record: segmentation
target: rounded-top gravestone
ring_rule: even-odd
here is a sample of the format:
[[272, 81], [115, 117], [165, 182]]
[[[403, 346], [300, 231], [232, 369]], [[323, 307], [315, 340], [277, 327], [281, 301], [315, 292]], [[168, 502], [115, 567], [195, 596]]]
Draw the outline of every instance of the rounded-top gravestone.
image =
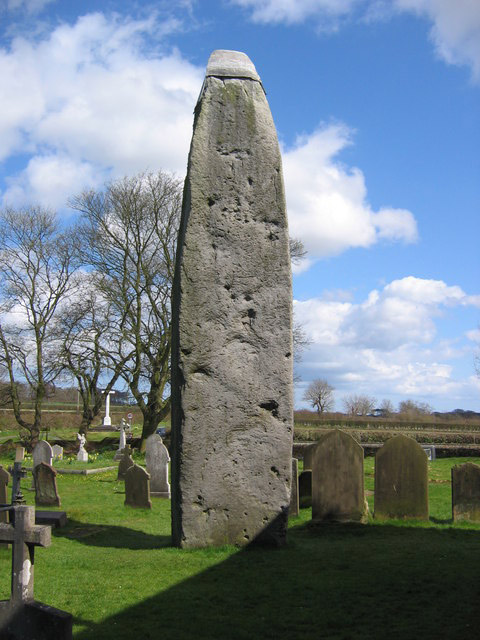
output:
[[364, 522], [368, 511], [364, 494], [364, 477], [363, 468], [364, 454], [361, 445], [351, 436], [345, 432], [335, 429], [324, 434], [313, 449], [312, 464], [312, 519], [317, 521], [356, 522]]
[[170, 485], [168, 481], [168, 466], [170, 461], [170, 457], [167, 449], [163, 442], [162, 438], [157, 434], [153, 434], [146, 439], [146, 445], [145, 458], [147, 471], [150, 475], [150, 495], [154, 497], [159, 497], [170, 498]]
[[427, 456], [421, 445], [411, 438], [403, 435], [399, 435], [389, 439], [377, 452], [375, 458], [375, 482], [374, 517], [378, 519], [399, 518], [407, 518], [428, 520], [428, 461]]
[[51, 466], [53, 458], [53, 453], [51, 445], [47, 441], [41, 440], [36, 445], [33, 450], [33, 455], [32, 453], [33, 461], [33, 467], [35, 467], [42, 462], [43, 462]]

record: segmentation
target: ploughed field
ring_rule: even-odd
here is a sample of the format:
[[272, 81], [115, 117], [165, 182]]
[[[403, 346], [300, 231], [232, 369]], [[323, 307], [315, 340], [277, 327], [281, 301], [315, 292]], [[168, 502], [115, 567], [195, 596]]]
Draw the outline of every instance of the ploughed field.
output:
[[[311, 525], [311, 509], [301, 509], [300, 517], [290, 518], [288, 544], [280, 549], [226, 547], [184, 551], [170, 546], [170, 502], [154, 498], [152, 510], [124, 507], [124, 487], [113, 471], [92, 475], [57, 475], [58, 490], [69, 521], [67, 527], [53, 531], [51, 547], [35, 551], [35, 599], [73, 613], [75, 639], [165, 638], [169, 639], [340, 638], [462, 638], [474, 634], [478, 620], [480, 537], [480, 525], [451, 523], [450, 467], [469, 461], [480, 463], [480, 458], [447, 458], [429, 462], [429, 522], [389, 521], [378, 524], [371, 517], [367, 525]], [[9, 597], [11, 550], [0, 549], [0, 599]], [[365, 485], [371, 512], [374, 504], [374, 458], [365, 458]], [[28, 504], [34, 503], [30, 474], [22, 483]], [[96, 458], [94, 466], [112, 464], [108, 453]], [[13, 455], [1, 454], [0, 465], [12, 464]], [[92, 463], [71, 463], [78, 468]]]

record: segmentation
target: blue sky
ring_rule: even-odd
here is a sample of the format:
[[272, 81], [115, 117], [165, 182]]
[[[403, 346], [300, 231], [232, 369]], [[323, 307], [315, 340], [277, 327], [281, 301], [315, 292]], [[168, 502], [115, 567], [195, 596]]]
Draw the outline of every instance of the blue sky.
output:
[[222, 48], [244, 51], [252, 60], [264, 83], [282, 149], [290, 230], [308, 248], [308, 258], [294, 273], [294, 309], [311, 341], [297, 370], [301, 378], [296, 388], [296, 407], [307, 406], [301, 397], [312, 378], [325, 378], [334, 386], [337, 410], [346, 394], [362, 393], [397, 403], [407, 398], [429, 403], [435, 410], [480, 409], [480, 381], [475, 375], [473, 360], [480, 347], [480, 261], [478, 248], [480, 201], [480, 5], [477, 0], [186, 0], [182, 2], [102, 2], [46, 0], [0, 0], [0, 204], [18, 206], [34, 202], [56, 208], [67, 221], [73, 216], [64, 203], [85, 187], [100, 187], [105, 180], [144, 170], [166, 169], [184, 176], [191, 134], [192, 114], [211, 50]]

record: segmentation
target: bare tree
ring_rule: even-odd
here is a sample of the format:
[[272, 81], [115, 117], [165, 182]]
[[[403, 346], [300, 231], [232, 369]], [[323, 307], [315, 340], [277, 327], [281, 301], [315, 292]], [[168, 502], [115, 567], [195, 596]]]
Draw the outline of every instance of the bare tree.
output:
[[179, 181], [165, 172], [154, 174], [143, 174], [115, 181], [107, 185], [103, 191], [87, 191], [70, 201], [71, 206], [83, 214], [83, 230], [86, 241], [83, 257], [95, 270], [97, 289], [110, 306], [109, 355], [117, 363], [122, 363], [122, 376], [143, 413], [142, 439], [148, 437], [168, 414], [170, 409], [169, 376], [171, 338], [170, 327], [170, 299], [174, 268], [176, 243], [181, 206], [181, 189]]
[[52, 368], [57, 367], [62, 376], [73, 379], [82, 400], [82, 418], [79, 431], [85, 433], [101, 409], [105, 399], [104, 394], [110, 392], [120, 377], [125, 364], [124, 359], [112, 358], [110, 351], [112, 339], [112, 324], [115, 320], [115, 315], [111, 311], [111, 306], [95, 289], [95, 277], [91, 274], [83, 274], [82, 285], [75, 299], [60, 313], [55, 326], [57, 341], [51, 353], [53, 361]]
[[399, 413], [409, 417], [414, 417], [418, 416], [429, 415], [432, 411], [431, 406], [427, 403], [423, 402], [419, 402], [409, 399], [399, 402], [398, 413]]
[[387, 417], [392, 415], [395, 411], [393, 403], [388, 399], [384, 399], [381, 403], [380, 408], [383, 416]]
[[308, 386], [304, 394], [303, 399], [310, 403], [320, 413], [331, 411], [334, 406], [334, 394], [333, 396], [334, 387], [329, 384], [326, 379], [315, 379]]
[[375, 407], [376, 399], [367, 395], [353, 394], [343, 398], [342, 402], [346, 412], [352, 415], [363, 416], [367, 415], [372, 412]]
[[[46, 355], [53, 342], [52, 325], [61, 303], [75, 285], [73, 276], [79, 264], [75, 257], [76, 230], [62, 233], [54, 213], [39, 207], [32, 207], [21, 210], [7, 209], [0, 214], [0, 363], [7, 376], [14, 415], [17, 422], [22, 429], [22, 437], [29, 446], [33, 446], [38, 439], [42, 422], [42, 409], [49, 387], [54, 382], [57, 372], [48, 366]], [[25, 382], [29, 387], [33, 403], [33, 416], [31, 420], [26, 419], [19, 390], [18, 380]]]

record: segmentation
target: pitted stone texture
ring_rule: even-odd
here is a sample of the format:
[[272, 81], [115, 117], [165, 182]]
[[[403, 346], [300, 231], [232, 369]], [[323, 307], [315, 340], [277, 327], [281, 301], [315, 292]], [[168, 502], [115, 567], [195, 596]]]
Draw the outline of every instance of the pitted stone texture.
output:
[[289, 511], [289, 516], [299, 516], [299, 496], [298, 473], [298, 459], [292, 457], [292, 468], [291, 491]]
[[[197, 107], [185, 189], [173, 295], [172, 344], [172, 535], [176, 545], [191, 547], [231, 543], [241, 545], [256, 540], [279, 545], [285, 541], [290, 491], [293, 414], [292, 380], [291, 277], [287, 223], [280, 153], [274, 125], [261, 82], [245, 78], [243, 62], [237, 75], [229, 70], [229, 77], [207, 76]], [[212, 74], [217, 53], [213, 52], [209, 69]]]
[[367, 516], [367, 511], [364, 493], [363, 449], [354, 438], [345, 432], [335, 429], [323, 435], [313, 449], [312, 466], [312, 519], [319, 521], [352, 522], [364, 522]]
[[51, 465], [41, 462], [34, 468], [33, 472], [35, 488], [35, 505], [46, 505], [61, 506], [60, 498], [58, 494], [56, 480], [57, 472]]
[[233, 77], [248, 78], [253, 80], [260, 81], [260, 78], [252, 62], [244, 53], [235, 51], [225, 50], [216, 50], [211, 55], [207, 65], [206, 76], [227, 77]]
[[375, 519], [406, 518], [428, 520], [428, 460], [425, 451], [414, 439], [403, 435], [399, 435], [391, 438], [377, 451], [375, 459], [375, 484], [374, 515]]
[[480, 465], [469, 462], [459, 465], [454, 466], [451, 471], [452, 485], [452, 514], [454, 522], [463, 520], [476, 522], [480, 522]]

